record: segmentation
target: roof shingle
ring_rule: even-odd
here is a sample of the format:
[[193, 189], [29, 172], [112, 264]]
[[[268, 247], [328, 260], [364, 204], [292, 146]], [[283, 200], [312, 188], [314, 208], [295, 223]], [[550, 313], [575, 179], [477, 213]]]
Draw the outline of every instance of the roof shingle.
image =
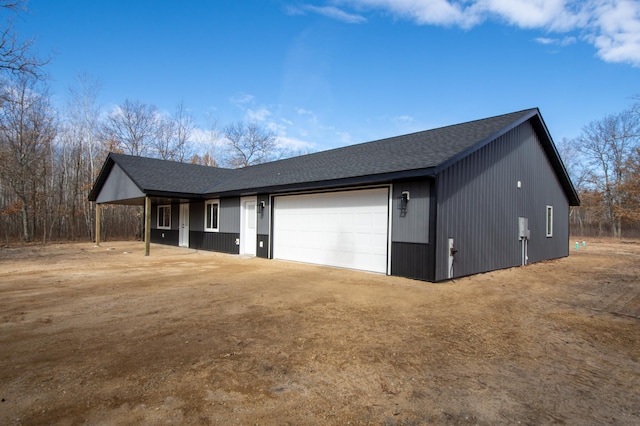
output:
[[[104, 180], [113, 162], [117, 163], [140, 189], [147, 194], [169, 193], [199, 196], [218, 196], [227, 194], [246, 193], [324, 182], [332, 182], [357, 178], [366, 179], [397, 173], [416, 172], [425, 175], [434, 175], [437, 169], [464, 156], [525, 121], [536, 116], [542, 121], [538, 110], [534, 108], [503, 115], [335, 149], [247, 167], [243, 169], [226, 169], [111, 153], [88, 199], [94, 201]], [[569, 198], [578, 202], [575, 192], [559, 157], [554, 164]], [[547, 153], [557, 154], [549, 137]]]
[[260, 188], [370, 176], [415, 170], [423, 170], [435, 168], [459, 154], [494, 135], [525, 116], [529, 116], [538, 110], [533, 109], [471, 122], [434, 129], [345, 147], [253, 166], [238, 170], [238, 174], [231, 179], [211, 186], [209, 192], [224, 192]]

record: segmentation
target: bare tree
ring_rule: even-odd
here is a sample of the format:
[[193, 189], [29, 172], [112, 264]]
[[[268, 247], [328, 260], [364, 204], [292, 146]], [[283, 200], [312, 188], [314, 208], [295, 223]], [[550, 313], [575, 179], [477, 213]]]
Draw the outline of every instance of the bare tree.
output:
[[156, 125], [156, 133], [154, 143], [155, 148], [159, 157], [160, 158], [166, 160], [173, 160], [175, 156], [174, 146], [175, 142], [175, 133], [176, 135], [175, 122], [170, 118], [163, 118], [158, 118]]
[[621, 237], [622, 219], [622, 212], [624, 200], [623, 185], [625, 177], [627, 161], [638, 146], [640, 121], [638, 116], [630, 109], [617, 114], [609, 115], [601, 120], [593, 121], [584, 127], [581, 136], [575, 140], [576, 149], [584, 156], [586, 166], [589, 171], [587, 175], [586, 184], [592, 189], [602, 193], [604, 220], [611, 227], [611, 235], [615, 237]]
[[[69, 88], [70, 99], [67, 105], [66, 123], [60, 137], [60, 142], [58, 166], [64, 180], [65, 204], [61, 207], [66, 214], [66, 221], [60, 224], [61, 231], [74, 240], [80, 232], [85, 233], [91, 239], [93, 234], [95, 214], [91, 205], [87, 199], [87, 192], [96, 177], [96, 163], [102, 161], [105, 155], [105, 149], [100, 147], [98, 134], [101, 110], [97, 103], [97, 99], [100, 89], [100, 83], [86, 74], [81, 74], [77, 77], [75, 85]], [[69, 226], [65, 231], [64, 225]]]
[[[585, 186], [589, 173], [589, 169], [585, 167], [582, 153], [577, 149], [575, 141], [564, 138], [558, 147], [559, 153], [562, 159], [566, 169], [577, 192], [583, 197], [586, 188]], [[570, 220], [579, 226], [579, 235], [584, 235], [584, 219], [583, 215], [584, 205], [584, 199], [581, 206], [570, 206]], [[588, 196], [587, 199], [592, 200]]]
[[42, 77], [42, 67], [50, 61], [48, 59], [44, 60], [39, 59], [33, 51], [34, 45], [34, 39], [29, 39], [21, 41], [15, 32], [14, 25], [14, 21], [21, 11], [25, 11], [25, 1], [21, 0], [0, 0], [0, 10], [6, 13], [5, 25], [0, 35], [0, 70], [7, 71], [13, 73], [25, 73], [37, 78]]
[[137, 101], [131, 101], [127, 98], [125, 102], [112, 111], [107, 117], [103, 129], [103, 137], [113, 145], [111, 149], [118, 149], [130, 155], [141, 156], [153, 154], [152, 152], [158, 132], [158, 115], [157, 108], [153, 105], [148, 105]]
[[22, 236], [25, 241], [31, 241], [36, 222], [41, 216], [36, 215], [39, 211], [46, 213], [46, 195], [48, 187], [47, 176], [51, 169], [51, 145], [56, 133], [55, 117], [50, 106], [50, 97], [45, 88], [37, 87], [34, 76], [23, 74], [2, 86], [2, 95], [3, 101], [0, 111], [0, 179], [14, 191], [22, 216]]
[[632, 222], [640, 221], [640, 147], [637, 147], [627, 160], [625, 166], [625, 171], [622, 186], [623, 200], [621, 208], [621, 217]]
[[174, 150], [175, 154], [175, 160], [182, 162], [184, 162], [188, 156], [190, 151], [189, 142], [195, 127], [193, 118], [184, 106], [182, 100], [178, 105], [173, 116], [173, 120], [175, 124], [175, 146]]
[[228, 157], [226, 162], [229, 167], [236, 168], [241, 168], [274, 160], [280, 158], [280, 153], [276, 143], [275, 134], [254, 122], [246, 124], [243, 122], [236, 122], [225, 127], [224, 132], [224, 136], [227, 142], [227, 153]]
[[172, 160], [183, 162], [186, 160], [189, 154], [189, 140], [194, 129], [194, 125], [192, 117], [186, 110], [182, 102], [178, 106], [173, 116], [169, 117], [158, 118], [157, 123], [157, 134], [155, 140], [155, 144], [159, 157], [163, 159]]
[[196, 164], [217, 167], [219, 166], [219, 162], [218, 155], [220, 150], [221, 136], [218, 127], [218, 119], [212, 115], [208, 115], [207, 119], [208, 123], [208, 127], [204, 133], [205, 135], [205, 140], [200, 141], [199, 151], [193, 154], [190, 160], [191, 163]]

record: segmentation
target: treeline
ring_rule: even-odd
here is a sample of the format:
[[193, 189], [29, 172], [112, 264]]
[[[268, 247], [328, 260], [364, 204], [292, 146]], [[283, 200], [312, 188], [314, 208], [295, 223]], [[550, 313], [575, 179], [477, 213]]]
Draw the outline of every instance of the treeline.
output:
[[[278, 145], [275, 134], [256, 123], [237, 122], [224, 126], [219, 132], [216, 120], [211, 118], [207, 129], [198, 128], [186, 107], [180, 103], [173, 113], [165, 113], [153, 105], [130, 99], [106, 112], [97, 103], [100, 87], [97, 81], [86, 75], [81, 75], [69, 90], [67, 105], [54, 105], [47, 83], [46, 68], [50, 58], [42, 58], [34, 53], [34, 39], [21, 39], [12, 24], [26, 9], [26, 0], [0, 0], [0, 19], [4, 20], [0, 35], [0, 237], [8, 241], [94, 240], [95, 207], [86, 199], [108, 153], [115, 152], [207, 165], [238, 168], [295, 154]], [[142, 211], [138, 206], [106, 205], [101, 215], [103, 239], [141, 237]]]
[[[0, 231], [6, 242], [17, 239], [25, 241], [76, 240], [94, 240], [95, 207], [87, 201], [88, 194], [108, 153], [113, 152], [207, 165], [237, 168], [272, 160], [293, 154], [278, 146], [274, 133], [255, 123], [236, 122], [225, 126], [219, 132], [214, 120], [207, 130], [198, 129], [187, 109], [180, 103], [173, 114], [162, 113], [153, 105], [127, 100], [109, 111], [103, 111], [96, 104], [100, 85], [87, 76], [81, 76], [70, 90], [68, 102], [64, 108], [54, 108], [45, 81], [31, 73], [15, 72], [4, 76], [0, 86], [0, 209], [2, 220]], [[105, 206], [102, 215], [102, 239], [117, 238], [139, 238], [141, 234], [142, 212], [138, 206]]]
[[[127, 100], [109, 111], [104, 111], [96, 104], [100, 85], [89, 77], [81, 76], [69, 93], [69, 100], [63, 108], [54, 108], [45, 80], [30, 72], [6, 72], [0, 87], [0, 231], [5, 241], [94, 240], [95, 206], [86, 199], [108, 153], [117, 152], [213, 166], [240, 167], [272, 160], [288, 154], [277, 146], [274, 134], [254, 123], [233, 123], [218, 130], [214, 121], [207, 130], [198, 129], [187, 109], [180, 103], [173, 114], [162, 113], [153, 105]], [[640, 103], [587, 124], [578, 138], [562, 141], [559, 147], [565, 164], [583, 204], [570, 210], [571, 234], [583, 236], [640, 237]], [[141, 238], [142, 212], [140, 207], [106, 205], [101, 215], [103, 239]]]
[[[0, 231], [6, 243], [18, 239], [25, 241], [77, 240], [93, 240], [95, 209], [87, 199], [88, 192], [109, 149], [122, 149], [110, 141], [105, 144], [99, 135], [99, 113], [88, 95], [74, 99], [64, 114], [53, 107], [50, 95], [43, 80], [30, 73], [12, 72], [4, 76], [0, 89], [0, 210], [1, 220]], [[117, 232], [113, 237], [123, 238], [136, 236], [140, 214], [138, 209], [113, 206], [107, 209], [104, 216], [106, 232]]]
[[622, 111], [591, 122], [584, 126], [580, 136], [571, 140], [564, 140], [561, 146], [561, 154], [574, 184], [581, 198], [581, 206], [572, 208], [570, 214], [571, 234], [578, 236], [608, 236], [618, 238], [625, 237], [636, 238], [640, 237], [640, 103], [636, 103]]
[[[188, 110], [180, 103], [172, 114], [159, 111], [155, 106], [128, 99], [109, 111], [103, 111], [97, 103], [100, 85], [89, 76], [80, 76], [69, 92], [69, 100], [65, 106], [53, 106], [44, 71], [49, 59], [40, 59], [32, 54], [33, 39], [20, 42], [13, 30], [12, 22], [23, 7], [22, 0], [0, 0], [0, 11], [9, 15], [0, 36], [0, 238], [9, 241], [94, 240], [95, 207], [86, 199], [109, 151], [214, 166], [243, 167], [295, 154], [278, 147], [274, 133], [254, 123], [232, 123], [219, 130], [216, 121], [211, 119], [207, 130], [198, 128]], [[570, 210], [571, 234], [589, 236], [640, 237], [640, 102], [627, 109], [587, 124], [578, 138], [561, 141], [560, 150], [564, 161], [583, 204]], [[140, 207], [109, 205], [101, 215], [103, 240], [141, 237], [142, 212]]]

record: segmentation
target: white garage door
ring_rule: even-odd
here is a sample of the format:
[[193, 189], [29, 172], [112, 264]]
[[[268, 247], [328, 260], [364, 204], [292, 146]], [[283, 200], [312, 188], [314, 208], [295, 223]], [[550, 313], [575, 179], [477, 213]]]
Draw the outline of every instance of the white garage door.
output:
[[388, 230], [388, 188], [377, 188], [375, 189], [275, 197], [274, 202], [274, 253], [273, 258], [342, 267], [383, 273], [387, 273]]

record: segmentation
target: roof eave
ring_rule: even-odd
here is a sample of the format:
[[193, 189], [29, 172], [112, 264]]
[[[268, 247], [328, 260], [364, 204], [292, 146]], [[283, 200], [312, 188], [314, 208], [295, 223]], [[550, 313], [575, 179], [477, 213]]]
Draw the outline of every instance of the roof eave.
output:
[[536, 115], [537, 120], [533, 120], [532, 124], [537, 132], [543, 135], [546, 143], [542, 144], [561, 184], [567, 197], [570, 206], [580, 206], [580, 200], [576, 190], [559, 153], [544, 121], [539, 111]]
[[156, 190], [143, 190], [143, 192], [146, 196], [158, 198], [182, 199], [189, 200], [200, 200], [204, 198], [204, 194], [199, 193], [177, 192], [166, 191]]
[[103, 164], [101, 169], [88, 196], [88, 201], [95, 202], [112, 168], [115, 163], [110, 153], [109, 153]]
[[245, 196], [266, 193], [272, 194], [303, 191], [310, 191], [362, 185], [368, 185], [385, 184], [404, 179], [435, 176], [435, 168], [431, 167], [429, 168], [419, 169], [386, 173], [374, 175], [357, 176], [346, 178], [316, 181], [302, 182], [291, 184], [273, 185], [215, 192], [204, 194], [203, 198], [211, 198], [227, 196]]

